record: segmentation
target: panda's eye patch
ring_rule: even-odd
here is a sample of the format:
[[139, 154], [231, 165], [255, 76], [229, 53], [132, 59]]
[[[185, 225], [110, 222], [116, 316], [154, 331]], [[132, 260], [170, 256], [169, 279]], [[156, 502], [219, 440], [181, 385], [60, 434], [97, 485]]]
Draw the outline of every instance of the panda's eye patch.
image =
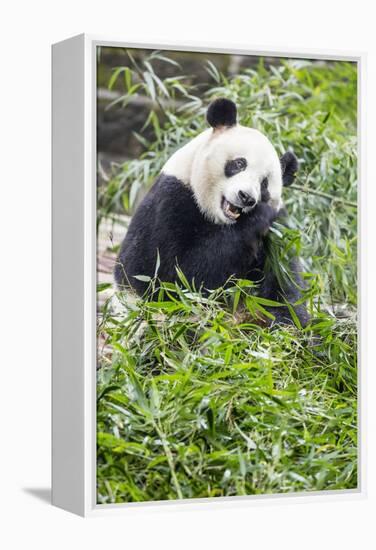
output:
[[227, 161], [225, 165], [225, 173], [226, 177], [230, 177], [240, 172], [245, 170], [247, 166], [247, 162], [245, 158], [238, 158], [236, 159]]
[[266, 178], [264, 178], [261, 183], [261, 187], [264, 191], [265, 190], [268, 188], [268, 179]]

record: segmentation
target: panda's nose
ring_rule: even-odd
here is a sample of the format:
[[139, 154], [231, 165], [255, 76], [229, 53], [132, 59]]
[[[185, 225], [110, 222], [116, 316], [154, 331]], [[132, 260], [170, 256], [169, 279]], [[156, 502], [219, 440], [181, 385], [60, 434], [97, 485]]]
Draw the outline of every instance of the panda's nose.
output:
[[256, 204], [256, 200], [249, 194], [241, 190], [238, 192], [238, 196], [243, 206], [251, 207], [255, 205]]

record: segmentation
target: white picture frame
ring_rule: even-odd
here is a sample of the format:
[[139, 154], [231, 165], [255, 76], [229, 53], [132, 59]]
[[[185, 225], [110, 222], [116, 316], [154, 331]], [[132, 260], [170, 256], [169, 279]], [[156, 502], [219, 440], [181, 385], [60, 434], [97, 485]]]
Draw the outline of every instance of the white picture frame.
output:
[[[52, 290], [53, 309], [52, 314], [52, 501], [54, 505], [82, 516], [112, 513], [136, 508], [165, 506], [176, 507], [260, 505], [271, 499], [275, 502], [311, 501], [319, 499], [362, 499], [366, 493], [365, 426], [366, 403], [365, 390], [366, 372], [363, 360], [365, 345], [363, 328], [366, 314], [365, 272], [364, 265], [365, 243], [365, 149], [364, 145], [365, 133], [364, 90], [366, 57], [364, 53], [350, 53], [327, 51], [299, 51], [258, 48], [248, 44], [241, 48], [223, 44], [198, 44], [190, 43], [140, 44], [83, 34], [52, 45], [52, 206], [53, 226], [52, 273], [53, 277]], [[359, 311], [358, 331], [359, 337], [358, 368], [359, 386], [358, 394], [359, 442], [358, 455], [359, 473], [358, 488], [354, 490], [278, 495], [231, 497], [177, 501], [96, 505], [96, 325], [96, 68], [96, 50], [98, 46], [169, 49], [187, 51], [225, 53], [318, 59], [349, 60], [358, 64], [358, 153], [359, 229], [358, 280]]]

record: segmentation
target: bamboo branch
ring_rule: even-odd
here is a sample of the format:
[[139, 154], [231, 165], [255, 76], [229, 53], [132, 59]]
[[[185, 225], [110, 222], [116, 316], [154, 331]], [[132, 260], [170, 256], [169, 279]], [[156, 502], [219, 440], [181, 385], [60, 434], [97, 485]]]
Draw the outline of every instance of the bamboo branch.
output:
[[296, 190], [309, 194], [318, 196], [329, 199], [333, 202], [337, 202], [355, 208], [357, 208], [357, 204], [356, 202], [347, 200], [340, 197], [336, 197], [328, 193], [327, 193], [320, 191], [311, 189], [300, 185], [293, 184], [289, 186], [290, 188]]
[[179, 499], [183, 499], [183, 495], [181, 489], [176, 473], [175, 469], [173, 456], [168, 444], [166, 437], [163, 431], [154, 419], [153, 423], [156, 430], [162, 442], [162, 444], [165, 454], [170, 470], [171, 475], [174, 486]]
[[[139, 77], [142, 83], [147, 87], [147, 83], [145, 81], [144, 75], [142, 69], [140, 69], [140, 68], [135, 60], [128, 50], [126, 52], [132, 64], [134, 69]], [[154, 101], [156, 102], [159, 108], [165, 116], [167, 114], [164, 106], [163, 106], [157, 93], [156, 92]]]

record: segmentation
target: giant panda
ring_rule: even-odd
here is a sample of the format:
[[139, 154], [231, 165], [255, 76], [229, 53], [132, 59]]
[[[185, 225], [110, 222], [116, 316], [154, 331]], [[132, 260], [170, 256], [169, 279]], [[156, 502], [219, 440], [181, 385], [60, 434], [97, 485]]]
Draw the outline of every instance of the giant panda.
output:
[[[270, 300], [293, 304], [301, 298], [302, 283], [299, 260], [293, 259], [291, 265], [293, 280], [282, 289], [274, 274], [265, 270], [267, 255], [266, 237], [274, 221], [285, 216], [282, 200], [282, 188], [292, 183], [298, 167], [297, 158], [289, 151], [279, 158], [275, 149], [267, 137], [255, 129], [237, 124], [237, 106], [228, 99], [218, 98], [208, 106], [206, 117], [209, 127], [173, 154], [165, 164], [159, 176], [135, 212], [121, 247], [114, 273], [119, 288], [130, 286], [141, 296], [147, 291], [148, 283], [134, 276], [154, 276], [159, 253], [158, 279], [167, 282], [174, 282], [178, 279], [176, 267], [180, 268], [189, 282], [204, 292], [222, 287], [231, 276], [258, 282], [260, 295]], [[272, 308], [276, 323], [291, 323], [290, 309], [286, 306]], [[302, 326], [307, 323], [308, 318], [305, 306], [301, 304], [293, 306]]]

